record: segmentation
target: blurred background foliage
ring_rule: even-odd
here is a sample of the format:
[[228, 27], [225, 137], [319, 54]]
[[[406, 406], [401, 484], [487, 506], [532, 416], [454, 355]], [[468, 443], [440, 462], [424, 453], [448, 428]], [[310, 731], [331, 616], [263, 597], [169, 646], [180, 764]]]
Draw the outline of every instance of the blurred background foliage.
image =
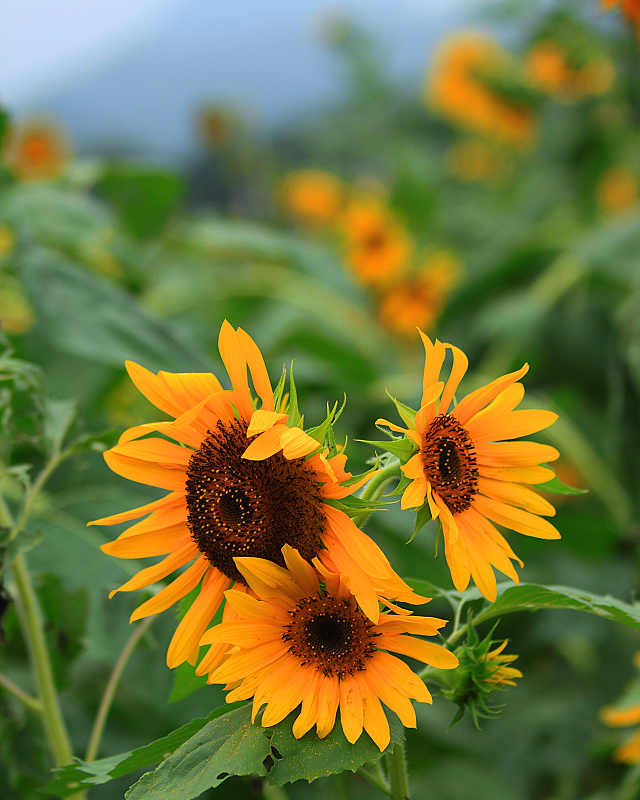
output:
[[[17, 507], [46, 459], [51, 439], [71, 432], [78, 443], [34, 501], [21, 544], [35, 577], [75, 753], [83, 755], [101, 692], [116, 658], [130, 635], [126, 622], [139, 598], [107, 593], [140, 566], [106, 557], [97, 548], [112, 535], [85, 522], [156, 498], [151, 489], [125, 482], [108, 471], [99, 453], [126, 426], [158, 418], [159, 413], [137, 393], [122, 368], [127, 358], [155, 371], [222, 371], [216, 344], [221, 320], [244, 327], [260, 345], [274, 381], [292, 359], [307, 424], [323, 420], [326, 403], [348, 399], [337, 429], [348, 438], [353, 473], [362, 471], [372, 451], [357, 439], [377, 439], [373, 421], [390, 413], [386, 391], [415, 406], [419, 398], [423, 357], [415, 327], [464, 349], [472, 364], [465, 390], [529, 362], [526, 402], [558, 411], [561, 420], [541, 437], [562, 451], [558, 472], [565, 483], [589, 489], [588, 496], [557, 498], [560, 543], [518, 539], [525, 581], [573, 586], [629, 600], [638, 589], [640, 442], [640, 57], [636, 32], [617, 11], [606, 16], [591, 2], [493, 6], [489, 18], [497, 31], [508, 31], [509, 49], [485, 32], [464, 31], [443, 42], [428, 64], [418, 95], [388, 78], [381, 47], [348, 19], [335, 16], [323, 34], [345, 74], [344, 101], [266, 139], [231, 105], [203, 108], [197, 130], [203, 147], [187, 169], [171, 171], [140, 160], [74, 155], [74, 144], [51, 119], [0, 119], [0, 318], [4, 356], [0, 356], [0, 484], [6, 500]], [[505, 710], [477, 731], [468, 716], [446, 732], [457, 709], [442, 697], [418, 712], [419, 730], [407, 732], [414, 796], [461, 800], [471, 792], [479, 800], [602, 800], [635, 796], [611, 756], [622, 735], [603, 726], [597, 711], [616, 697], [633, 674], [632, 655], [639, 645], [634, 632], [572, 611], [507, 616], [498, 626], [525, 677], [504, 694]], [[175, 683], [162, 655], [176, 623], [169, 612], [157, 618], [134, 653], [116, 695], [99, 755], [108, 755], [145, 744], [222, 702], [220, 687], [208, 687], [168, 704]], [[50, 765], [39, 721], [0, 688], [0, 797], [39, 798]], [[373, 516], [367, 526], [400, 573], [452, 588], [442, 552], [435, 557], [431, 524], [406, 548], [412, 521], [395, 509]], [[0, 671], [27, 690], [32, 680], [9, 583], [4, 582]], [[294, 784], [290, 796], [374, 798], [377, 791], [349, 772], [337, 783]], [[121, 796], [131, 778], [90, 790], [92, 800]], [[250, 791], [239, 778], [215, 790], [220, 798]], [[434, 602], [432, 613], [450, 614]]]

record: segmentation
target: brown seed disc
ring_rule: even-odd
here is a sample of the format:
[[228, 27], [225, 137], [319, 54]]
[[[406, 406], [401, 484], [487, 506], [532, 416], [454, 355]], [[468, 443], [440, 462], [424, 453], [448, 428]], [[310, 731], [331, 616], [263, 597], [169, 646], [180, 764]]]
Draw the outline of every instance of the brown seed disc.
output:
[[452, 513], [460, 513], [468, 509], [478, 490], [477, 485], [478, 471], [474, 445], [468, 433], [452, 415], [443, 414], [435, 417], [426, 432], [424, 445], [421, 454], [426, 476], [434, 492], [442, 498]]
[[342, 679], [345, 675], [366, 669], [366, 662], [375, 652], [373, 625], [360, 609], [348, 601], [325, 595], [302, 598], [291, 614], [291, 623], [286, 626], [283, 638], [289, 645], [290, 652], [301, 660], [303, 665], [313, 665], [327, 676]]
[[259, 461], [245, 460], [241, 457], [250, 443], [245, 422], [235, 421], [227, 424], [218, 423], [191, 458], [187, 470], [186, 495], [189, 528], [200, 551], [218, 569], [233, 580], [245, 583], [233, 560], [237, 555], [265, 558], [284, 566], [281, 549], [285, 543], [297, 549], [305, 559], [312, 560], [322, 547], [321, 537], [327, 527], [320, 490], [314, 471], [303, 459], [288, 460], [280, 453]]

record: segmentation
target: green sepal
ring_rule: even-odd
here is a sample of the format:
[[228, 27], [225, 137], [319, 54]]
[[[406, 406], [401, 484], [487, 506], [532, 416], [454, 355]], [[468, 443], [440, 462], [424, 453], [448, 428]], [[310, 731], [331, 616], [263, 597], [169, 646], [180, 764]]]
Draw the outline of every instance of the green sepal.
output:
[[417, 509], [415, 523], [413, 532], [410, 538], [407, 542], [407, 544], [411, 543], [417, 534], [432, 518], [430, 508], [427, 502], [424, 502], [422, 506]]
[[306, 433], [317, 441], [322, 446], [325, 440], [328, 428], [332, 425], [337, 407], [337, 401], [334, 405], [333, 409], [330, 409], [327, 403], [327, 415], [324, 421], [317, 426], [314, 427], [307, 430]]
[[588, 490], [571, 487], [565, 484], [556, 476], [547, 482], [540, 484], [536, 484], [535, 488], [538, 488], [543, 491], [551, 494], [568, 495], [580, 495], [588, 493]]
[[291, 364], [289, 377], [290, 387], [290, 392], [288, 414], [287, 426], [291, 428], [296, 427], [302, 427], [303, 418], [299, 411], [297, 396], [297, 392], [294, 379], [293, 370], [293, 361]]
[[324, 498], [324, 503], [344, 512], [351, 517], [359, 516], [364, 513], [372, 512], [376, 510], [383, 510], [397, 501], [388, 502], [380, 501], [366, 500], [353, 496], [349, 496], [338, 500], [334, 498]]
[[384, 496], [387, 497], [394, 497], [403, 494], [406, 489], [412, 484], [412, 480], [408, 478], [403, 474], [396, 488], [391, 492]]
[[283, 366], [283, 370], [280, 378], [276, 387], [274, 391], [274, 407], [276, 410], [280, 409], [282, 401], [286, 379], [286, 366]]
[[388, 396], [395, 405], [398, 412], [402, 420], [410, 427], [415, 428], [415, 423], [416, 411], [410, 407], [402, 403], [395, 398], [385, 389]]
[[399, 458], [402, 463], [406, 463], [416, 450], [416, 446], [414, 442], [407, 437], [401, 438], [390, 437], [389, 441], [382, 441], [362, 440], [358, 439], [357, 441], [369, 444], [374, 447], [382, 449]]

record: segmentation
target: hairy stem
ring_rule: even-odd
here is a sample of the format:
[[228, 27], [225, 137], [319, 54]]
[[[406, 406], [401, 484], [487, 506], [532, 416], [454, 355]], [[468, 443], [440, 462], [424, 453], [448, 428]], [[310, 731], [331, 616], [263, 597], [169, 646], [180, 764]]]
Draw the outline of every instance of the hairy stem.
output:
[[379, 790], [379, 791], [387, 796], [390, 796], [390, 789], [386, 781], [379, 775], [372, 772], [365, 767], [360, 767], [357, 771], [366, 781]]
[[129, 638], [115, 663], [104, 690], [94, 722], [85, 757], [86, 762], [94, 760], [98, 753], [100, 744], [108, 716], [115, 694], [117, 687], [125, 667], [136, 646], [156, 617], [152, 616], [145, 619], [141, 624], [136, 627]]
[[394, 800], [409, 800], [408, 774], [404, 743], [399, 743], [394, 746], [392, 753], [386, 755], [387, 770], [389, 775], [390, 787], [390, 797]]

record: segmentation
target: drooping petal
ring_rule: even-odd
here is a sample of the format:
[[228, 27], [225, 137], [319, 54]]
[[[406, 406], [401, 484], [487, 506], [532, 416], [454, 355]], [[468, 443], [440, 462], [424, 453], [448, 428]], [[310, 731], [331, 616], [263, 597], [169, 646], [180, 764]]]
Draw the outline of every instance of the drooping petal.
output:
[[378, 747], [381, 752], [385, 750], [390, 741], [390, 733], [388, 721], [378, 698], [370, 688], [367, 683], [364, 681], [360, 683], [360, 689], [362, 697], [363, 713], [363, 724], [366, 731]]
[[479, 494], [474, 500], [475, 508], [482, 514], [498, 524], [523, 534], [538, 538], [549, 539], [559, 539], [560, 535], [556, 528], [546, 520], [528, 512], [505, 504]]
[[352, 745], [356, 742], [362, 733], [363, 727], [363, 708], [362, 697], [358, 683], [353, 675], [346, 675], [343, 680], [339, 682], [340, 698], [340, 712], [341, 724], [346, 738]]
[[458, 666], [458, 659], [452, 652], [439, 645], [412, 637], [404, 635], [392, 636], [381, 634], [376, 643], [377, 647], [406, 655], [438, 668], [446, 669]]

